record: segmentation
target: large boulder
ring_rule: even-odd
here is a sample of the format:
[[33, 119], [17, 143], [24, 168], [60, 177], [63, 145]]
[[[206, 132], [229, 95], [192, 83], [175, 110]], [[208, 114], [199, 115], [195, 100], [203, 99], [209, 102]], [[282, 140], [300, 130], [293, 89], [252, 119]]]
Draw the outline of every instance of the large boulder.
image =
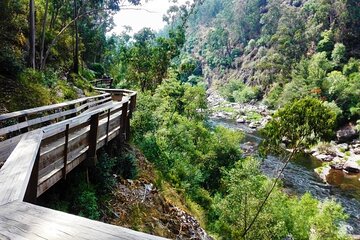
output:
[[357, 162], [349, 160], [349, 161], [346, 162], [343, 167], [344, 170], [350, 173], [360, 173], [360, 166]]
[[245, 123], [246, 121], [246, 119], [241, 117], [237, 119], [236, 122], [237, 123]]
[[349, 124], [347, 125], [339, 130], [338, 130], [336, 134], [338, 142], [342, 143], [344, 142], [348, 142], [358, 137], [359, 135], [359, 134], [355, 128], [352, 124]]

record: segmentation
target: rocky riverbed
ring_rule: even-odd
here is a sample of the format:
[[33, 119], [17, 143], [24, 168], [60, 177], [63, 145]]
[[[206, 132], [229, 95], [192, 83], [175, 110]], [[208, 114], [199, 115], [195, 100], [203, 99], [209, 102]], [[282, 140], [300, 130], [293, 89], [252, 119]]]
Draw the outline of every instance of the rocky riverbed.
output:
[[[315, 171], [324, 182], [328, 182], [330, 172], [331, 169], [343, 171], [346, 174], [360, 174], [360, 143], [359, 134], [354, 125], [348, 124], [337, 131], [335, 140], [328, 143], [321, 143], [306, 151], [323, 163], [323, 165], [315, 170]], [[271, 117], [274, 112], [273, 110], [269, 110], [266, 106], [260, 103], [231, 103], [227, 101], [215, 91], [208, 92], [208, 101], [210, 112], [210, 118], [215, 119], [222, 119], [235, 121], [238, 125], [244, 125], [249, 132], [258, 130], [264, 127]], [[243, 149], [246, 154], [251, 154], [253, 147], [252, 143], [243, 144]]]

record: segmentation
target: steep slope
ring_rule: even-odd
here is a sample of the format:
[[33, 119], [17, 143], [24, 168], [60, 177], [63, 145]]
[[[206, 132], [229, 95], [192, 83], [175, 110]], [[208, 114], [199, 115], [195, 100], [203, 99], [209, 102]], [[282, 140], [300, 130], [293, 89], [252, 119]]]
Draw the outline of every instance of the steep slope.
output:
[[[231, 101], [244, 102], [265, 99], [265, 103], [271, 107], [277, 107], [302, 96], [311, 95], [324, 99], [330, 102], [334, 101], [334, 108], [340, 108], [344, 119], [356, 120], [359, 116], [360, 99], [359, 84], [359, 44], [353, 40], [359, 36], [360, 17], [358, 3], [354, 1], [348, 1], [336, 0], [332, 1], [298, 0], [254, 0], [235, 1], [209, 0], [200, 8], [190, 21], [188, 33], [188, 39], [183, 55], [194, 59], [202, 72], [204, 78], [210, 88], [221, 89], [225, 85], [230, 95], [224, 95]], [[345, 82], [345, 86], [339, 87], [339, 81]]]

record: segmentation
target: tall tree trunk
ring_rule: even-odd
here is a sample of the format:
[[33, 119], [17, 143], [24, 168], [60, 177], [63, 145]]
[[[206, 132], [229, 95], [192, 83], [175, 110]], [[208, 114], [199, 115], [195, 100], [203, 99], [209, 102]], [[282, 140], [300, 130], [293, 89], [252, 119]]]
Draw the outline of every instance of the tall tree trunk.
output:
[[78, 22], [77, 18], [78, 14], [77, 4], [77, 0], [74, 0], [74, 21], [75, 39], [75, 45], [73, 57], [73, 72], [77, 74], [78, 74], [79, 70], [79, 46], [78, 29]]
[[35, 64], [35, 5], [34, 0], [30, 0], [29, 3], [29, 29], [30, 37], [29, 35], [30, 49], [29, 60], [29, 64], [31, 68], [35, 69], [36, 65]]
[[44, 14], [42, 26], [42, 35], [41, 44], [40, 61], [40, 69], [43, 70], [44, 66], [44, 56], [45, 38], [45, 34], [47, 18], [48, 8], [49, 0], [46, 0], [45, 12]]

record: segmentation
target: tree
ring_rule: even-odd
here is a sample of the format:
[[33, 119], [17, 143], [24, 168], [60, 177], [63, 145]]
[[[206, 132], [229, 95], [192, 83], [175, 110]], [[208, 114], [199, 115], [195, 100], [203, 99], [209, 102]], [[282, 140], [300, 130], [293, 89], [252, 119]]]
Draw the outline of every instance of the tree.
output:
[[30, 45], [29, 64], [31, 68], [35, 69], [36, 65], [35, 64], [36, 53], [34, 52], [36, 51], [35, 44], [35, 33], [36, 35], [35, 26], [35, 5], [34, 0], [29, 0], [29, 41]]
[[241, 237], [245, 237], [255, 222], [264, 207], [287, 165], [296, 153], [312, 144], [314, 144], [320, 140], [328, 140], [332, 135], [336, 118], [336, 114], [327, 107], [319, 100], [307, 97], [288, 104], [274, 114], [273, 118], [265, 127], [262, 132], [264, 139], [261, 145], [261, 151], [263, 154], [272, 153], [280, 153], [284, 150], [279, 147], [285, 138], [289, 143], [287, 147], [292, 149], [278, 175], [275, 179], [268, 193], [259, 207], [257, 212], [246, 229], [245, 229]]

